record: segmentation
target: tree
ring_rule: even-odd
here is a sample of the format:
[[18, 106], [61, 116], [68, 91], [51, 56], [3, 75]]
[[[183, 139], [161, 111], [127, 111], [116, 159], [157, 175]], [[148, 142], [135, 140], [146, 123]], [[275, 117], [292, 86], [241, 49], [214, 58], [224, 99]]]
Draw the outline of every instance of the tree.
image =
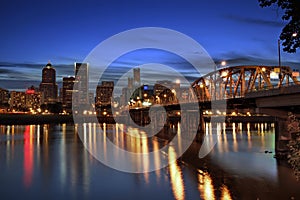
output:
[[282, 15], [282, 19], [288, 23], [284, 26], [280, 35], [280, 39], [282, 42], [284, 52], [295, 53], [296, 51], [300, 46], [300, 1], [298, 0], [258, 0], [261, 7], [268, 7], [274, 5], [283, 10], [284, 14]]
[[288, 144], [289, 149], [288, 162], [291, 166], [293, 169], [297, 180], [300, 180], [300, 123], [299, 121], [294, 114], [289, 112], [288, 115], [288, 124], [287, 129], [290, 135], [291, 135], [291, 139]]

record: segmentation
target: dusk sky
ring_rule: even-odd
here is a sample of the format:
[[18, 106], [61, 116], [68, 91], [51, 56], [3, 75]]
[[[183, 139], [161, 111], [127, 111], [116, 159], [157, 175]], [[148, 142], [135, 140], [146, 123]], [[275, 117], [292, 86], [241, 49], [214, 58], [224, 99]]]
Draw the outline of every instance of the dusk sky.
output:
[[[122, 1], [111, 0], [107, 1], [51, 0], [46, 1], [34, 0], [5, 0], [1, 2], [0, 15], [0, 25], [1, 29], [0, 46], [0, 87], [10, 89], [24, 89], [32, 84], [38, 86], [41, 79], [41, 71], [49, 59], [57, 71], [57, 81], [61, 82], [62, 76], [73, 75], [73, 63], [83, 61], [90, 51], [101, 42], [114, 34], [134, 28], [145, 27], [160, 27], [172, 29], [183, 33], [198, 41], [216, 62], [226, 60], [229, 66], [250, 64], [265, 65], [278, 65], [277, 40], [285, 23], [281, 20], [281, 11], [274, 7], [268, 8], [261, 8], [256, 0], [222, 0], [184, 1], [174, 0], [162, 1], [154, 0]], [[282, 53], [282, 64], [291, 66], [293, 68], [300, 68], [300, 52], [293, 54]], [[125, 59], [121, 64], [131, 66], [139, 63], [132, 63]]]

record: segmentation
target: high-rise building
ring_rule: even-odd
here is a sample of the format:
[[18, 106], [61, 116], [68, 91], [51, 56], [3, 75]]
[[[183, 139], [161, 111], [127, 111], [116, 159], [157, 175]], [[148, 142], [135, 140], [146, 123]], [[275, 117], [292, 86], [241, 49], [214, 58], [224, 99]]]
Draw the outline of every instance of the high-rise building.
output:
[[111, 104], [113, 90], [114, 88], [114, 82], [112, 81], [102, 81], [102, 84], [97, 86], [96, 93], [96, 104], [99, 105], [106, 105]]
[[56, 71], [53, 67], [50, 62], [43, 68], [42, 73], [42, 81], [40, 84], [39, 89], [42, 93], [43, 95], [43, 103], [48, 104], [46, 103], [50, 103], [57, 102], [58, 88], [56, 82]]
[[76, 98], [74, 102], [78, 105], [84, 104], [88, 104], [88, 95], [89, 91], [88, 82], [89, 81], [88, 74], [88, 63], [76, 63], [74, 64], [75, 70], [75, 84], [76, 90], [72, 92], [74, 92], [75, 93], [74, 98]]
[[132, 77], [128, 77], [128, 89], [133, 89], [133, 78]]
[[30, 108], [33, 110], [36, 110], [40, 108], [42, 100], [42, 96], [41, 92], [40, 92], [33, 86], [29, 87], [25, 92], [25, 104], [27, 109], [31, 109]]
[[9, 91], [5, 89], [0, 88], [0, 106], [3, 105], [8, 104], [9, 98]]
[[72, 108], [72, 102], [73, 88], [75, 80], [75, 77], [63, 77], [63, 82], [61, 98], [63, 107], [67, 110], [66, 111], [70, 112]]
[[136, 86], [136, 87], [141, 85], [140, 78], [140, 68], [135, 68], [133, 69], [134, 77], [134, 86]]
[[42, 95], [41, 92], [36, 91], [33, 87], [29, 87], [25, 92], [15, 91], [11, 91], [10, 94], [10, 108], [15, 110], [17, 111], [21, 111], [36, 110], [40, 108], [41, 104]]
[[10, 94], [10, 108], [16, 110], [20, 111], [21, 110], [25, 110], [26, 108], [26, 94], [25, 92], [15, 91], [11, 91]]
[[129, 90], [126, 86], [125, 88], [122, 88], [122, 93], [120, 97], [120, 104], [121, 106], [125, 106], [128, 105], [129, 99], [128, 95], [129, 97], [130, 93], [129, 95]]

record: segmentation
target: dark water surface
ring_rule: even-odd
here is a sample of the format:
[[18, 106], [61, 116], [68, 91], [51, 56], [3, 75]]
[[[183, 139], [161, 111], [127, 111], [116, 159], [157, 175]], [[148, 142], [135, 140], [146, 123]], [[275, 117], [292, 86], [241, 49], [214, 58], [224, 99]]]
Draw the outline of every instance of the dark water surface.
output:
[[[206, 138], [214, 138], [218, 141], [209, 155], [202, 159], [197, 158], [198, 145], [193, 143], [191, 152], [175, 163], [155, 172], [134, 174], [122, 172], [110, 168], [93, 158], [84, 147], [76, 131], [78, 127], [72, 124], [50, 125], [14, 125], [8, 126], [0, 125], [0, 199], [65, 199], [69, 198], [76, 199], [208, 199], [300, 199], [300, 183], [296, 181], [292, 170], [284, 165], [279, 165], [274, 157], [274, 141], [275, 134], [273, 124], [217, 124], [217, 135], [212, 133], [211, 124], [206, 124]], [[110, 135], [105, 133], [105, 137], [111, 137], [110, 140], [126, 145], [132, 150], [136, 150], [140, 148], [137, 144], [146, 147], [146, 151], [155, 148], [160, 148], [164, 142], [151, 143], [133, 140], [129, 141], [119, 131], [118, 135]], [[85, 124], [87, 135], [95, 134], [101, 127], [96, 124]], [[133, 165], [145, 164], [149, 161], [141, 160], [132, 162]], [[106, 125], [105, 130], [115, 129], [114, 125]], [[168, 153], [177, 154], [174, 150]], [[134, 131], [140, 134], [138, 130], [129, 129]], [[121, 156], [115, 158], [122, 160]], [[179, 130], [175, 127], [175, 132]]]

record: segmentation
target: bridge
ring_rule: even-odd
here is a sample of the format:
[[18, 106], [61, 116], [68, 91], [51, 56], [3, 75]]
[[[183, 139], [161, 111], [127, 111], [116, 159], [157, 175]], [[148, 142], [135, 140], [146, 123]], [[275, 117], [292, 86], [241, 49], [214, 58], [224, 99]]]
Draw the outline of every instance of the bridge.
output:
[[211, 101], [217, 101], [226, 99], [228, 107], [245, 113], [245, 108], [255, 114], [263, 114], [275, 117], [276, 129], [275, 146], [278, 154], [287, 150], [286, 144], [292, 136], [288, 133], [286, 121], [288, 116], [288, 112], [292, 112], [299, 116], [300, 110], [300, 83], [297, 78], [299, 76], [299, 72], [293, 71], [290, 67], [286, 66], [279, 67], [277, 66], [236, 66], [219, 69], [195, 80], [192, 84], [192, 86], [197, 96], [198, 101], [203, 103]]
[[[205, 115], [204, 111], [210, 110], [213, 103], [225, 100], [227, 108], [225, 114], [227, 118], [238, 121], [249, 121], [256, 122], [265, 120], [274, 122], [276, 125], [276, 135], [275, 140], [276, 152], [279, 154], [287, 150], [287, 143], [291, 137], [288, 132], [286, 122], [288, 116], [288, 112], [292, 112], [300, 116], [300, 83], [297, 78], [300, 73], [293, 71], [289, 66], [271, 66], [250, 65], [244, 66], [225, 67], [209, 73], [199, 78], [192, 83], [190, 90], [194, 91], [189, 93], [194, 95], [193, 99], [199, 103], [200, 113], [200, 124], [199, 128], [200, 132], [204, 130], [204, 119], [211, 116]], [[180, 105], [174, 97], [174, 102], [164, 102], [163, 105], [169, 115], [169, 120], [181, 121], [184, 124], [190, 125], [187, 121], [196, 113], [192, 110], [188, 110], [180, 112]], [[150, 123], [149, 112], [149, 106], [147, 107], [131, 107], [130, 112], [131, 118], [136, 122], [140, 124], [146, 124]], [[155, 115], [156, 123], [163, 121], [160, 110]], [[224, 117], [224, 113], [212, 113], [214, 116], [219, 115]], [[240, 116], [238, 113], [248, 113], [249, 115]], [[101, 118], [107, 120], [107, 115]], [[235, 113], [234, 117], [229, 113]]]
[[252, 93], [280, 88], [287, 87], [300, 84], [296, 77], [298, 72], [294, 72], [290, 67], [284, 66], [280, 67], [276, 66], [237, 66], [233, 67], [229, 67], [220, 69], [212, 72], [204, 76], [199, 78], [191, 84], [195, 90], [197, 95], [200, 102], [216, 100], [222, 99], [243, 98]]

